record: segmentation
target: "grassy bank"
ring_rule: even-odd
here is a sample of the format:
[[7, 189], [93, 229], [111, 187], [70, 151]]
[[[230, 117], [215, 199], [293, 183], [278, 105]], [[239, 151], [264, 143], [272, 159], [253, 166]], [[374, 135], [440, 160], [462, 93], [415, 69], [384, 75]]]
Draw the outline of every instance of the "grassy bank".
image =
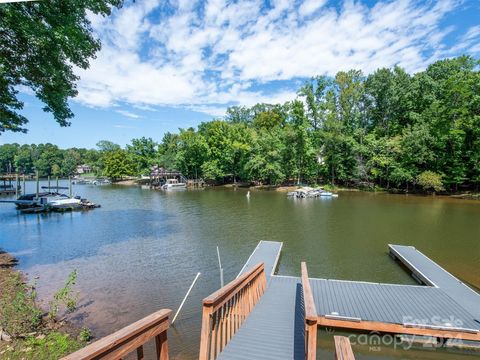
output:
[[54, 297], [50, 302], [50, 307], [47, 312], [36, 304], [36, 292], [34, 286], [26, 283], [23, 274], [15, 268], [17, 260], [7, 253], [0, 250], [0, 358], [7, 360], [28, 359], [43, 360], [58, 359], [84, 346], [91, 336], [88, 330], [75, 328], [66, 321], [57, 317], [62, 308], [73, 310], [75, 303], [75, 297], [72, 291], [75, 277], [70, 276], [65, 286], [55, 293]]

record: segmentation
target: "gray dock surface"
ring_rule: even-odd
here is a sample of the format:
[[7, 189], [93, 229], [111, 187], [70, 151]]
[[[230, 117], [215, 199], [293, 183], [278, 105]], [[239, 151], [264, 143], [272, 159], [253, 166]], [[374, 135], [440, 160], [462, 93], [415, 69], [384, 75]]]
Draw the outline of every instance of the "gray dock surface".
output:
[[412, 246], [389, 245], [390, 253], [400, 261], [408, 268], [412, 271], [414, 275], [427, 285], [433, 286], [457, 302], [463, 308], [469, 312], [478, 323], [476, 327], [480, 326], [480, 295], [468, 286], [448, 272], [429, 258]]
[[250, 360], [254, 359], [275, 360], [305, 359], [304, 348], [304, 313], [301, 284], [299, 278], [273, 276], [270, 280], [266, 292], [252, 311], [236, 334], [232, 338], [218, 358], [220, 360]]
[[264, 294], [236, 334], [232, 338], [218, 358], [222, 360], [237, 360], [266, 359], [279, 360], [304, 359], [304, 313], [301, 283], [299, 278], [293, 277], [273, 276], [280, 254], [282, 243], [270, 241], [260, 241], [239, 274], [240, 275], [249, 270], [257, 264], [263, 262], [265, 266], [265, 272], [267, 276], [267, 287]]
[[475, 321], [473, 315], [445, 293], [435, 287], [370, 283], [364, 282], [318, 279], [309, 278], [318, 315], [339, 319], [359, 321], [371, 321], [401, 325], [414, 324], [418, 326], [457, 330], [480, 331], [480, 324]]
[[[410, 268], [427, 286], [402, 285], [309, 278], [318, 315], [336, 320], [367, 321], [415, 327], [467, 332], [476, 334], [480, 333], [480, 295], [461, 282], [413, 247], [390, 245], [392, 254]], [[264, 262], [267, 279], [267, 287], [264, 294], [238, 331], [217, 358], [223, 360], [248, 360], [253, 359], [278, 360], [305, 359], [305, 353], [303, 292], [300, 278], [274, 275], [283, 243], [261, 240], [238, 275], [243, 274], [259, 263]]]
[[264, 263], [266, 276], [270, 276], [273, 275], [277, 266], [278, 261], [283, 244], [282, 242], [266, 241], [261, 240], [258, 244], [254, 251], [250, 256], [240, 272], [237, 277], [246, 272], [247, 272], [256, 265], [262, 262]]

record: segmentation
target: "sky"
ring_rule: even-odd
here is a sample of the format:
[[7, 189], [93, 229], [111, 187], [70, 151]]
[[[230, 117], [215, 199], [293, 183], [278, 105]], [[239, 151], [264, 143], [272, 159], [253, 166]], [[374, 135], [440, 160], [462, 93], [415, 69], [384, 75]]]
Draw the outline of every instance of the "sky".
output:
[[296, 92], [303, 82], [315, 75], [333, 76], [340, 70], [361, 69], [366, 76], [378, 68], [399, 65], [411, 73], [422, 71], [435, 60], [467, 54], [480, 58], [480, 0], [396, 0], [384, 1], [362, 0], [242, 0], [236, 1], [214, 0], [203, 1], [187, 0], [126, 0], [125, 5], [106, 18], [89, 14], [93, 29], [102, 44], [102, 48], [87, 70], [74, 69], [79, 78], [77, 97], [69, 101], [75, 116], [70, 127], [60, 127], [50, 114], [42, 112], [42, 105], [28, 89], [21, 89], [20, 97], [25, 103], [23, 114], [30, 120], [27, 134], [7, 133], [0, 135], [0, 143], [30, 143], [51, 142], [63, 148], [74, 147], [94, 148], [97, 141], [107, 139], [124, 146], [133, 138], [145, 136], [160, 141], [165, 132], [174, 132], [181, 128], [194, 127], [204, 121], [223, 117], [228, 106], [237, 105], [251, 106], [258, 102], [281, 103], [297, 98]]

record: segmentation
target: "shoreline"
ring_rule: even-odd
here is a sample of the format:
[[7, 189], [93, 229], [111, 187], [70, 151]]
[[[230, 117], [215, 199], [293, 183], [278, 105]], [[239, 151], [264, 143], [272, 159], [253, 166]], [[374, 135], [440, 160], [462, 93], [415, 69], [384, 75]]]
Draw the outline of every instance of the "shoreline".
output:
[[[48, 312], [40, 306], [35, 297], [35, 287], [28, 284], [28, 276], [16, 267], [20, 261], [9, 253], [0, 248], [0, 302], [4, 304], [10, 303], [24, 304], [26, 309], [21, 310], [15, 309], [12, 313], [12, 308], [2, 313], [3, 308], [0, 309], [0, 358], [34, 360], [50, 359], [62, 357], [85, 346], [90, 339], [82, 339], [84, 328], [74, 325], [64, 318], [54, 317], [49, 317]], [[8, 325], [26, 318], [37, 318], [37, 325], [16, 335], [8, 333], [2, 324], [8, 329]]]
[[[365, 189], [354, 187], [333, 186], [329, 184], [315, 185], [316, 186], [308, 185], [252, 185], [241, 182], [232, 183], [213, 185], [206, 185], [202, 188], [223, 188], [227, 189], [234, 188], [242, 188], [248, 190], [287, 192], [294, 191], [305, 186], [320, 187], [328, 191], [337, 192], [360, 192], [382, 194], [405, 195], [427, 197], [435, 197], [435, 196], [467, 200], [480, 200], [480, 192], [471, 191], [447, 193], [445, 192], [436, 193], [417, 191], [407, 191], [396, 189], [385, 189], [381, 188], [375, 189]], [[113, 185], [128, 186], [141, 186], [145, 184], [143, 179], [127, 179], [112, 183]]]

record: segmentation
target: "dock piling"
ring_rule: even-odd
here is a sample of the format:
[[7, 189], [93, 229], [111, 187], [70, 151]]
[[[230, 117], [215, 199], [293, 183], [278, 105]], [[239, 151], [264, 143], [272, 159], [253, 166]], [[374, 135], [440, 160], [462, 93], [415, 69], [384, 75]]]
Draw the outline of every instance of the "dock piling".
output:
[[38, 200], [39, 196], [39, 172], [40, 171], [36, 170], [36, 197]]
[[16, 174], [15, 189], [15, 195], [17, 200], [19, 196], [18, 195], [18, 190], [19, 180], [19, 176], [17, 172]]
[[224, 287], [224, 283], [223, 270], [222, 266], [221, 261], [219, 250], [219, 249], [218, 245], [216, 248], [217, 250], [217, 254], [219, 265], [220, 275], [220, 279], [221, 287]]

